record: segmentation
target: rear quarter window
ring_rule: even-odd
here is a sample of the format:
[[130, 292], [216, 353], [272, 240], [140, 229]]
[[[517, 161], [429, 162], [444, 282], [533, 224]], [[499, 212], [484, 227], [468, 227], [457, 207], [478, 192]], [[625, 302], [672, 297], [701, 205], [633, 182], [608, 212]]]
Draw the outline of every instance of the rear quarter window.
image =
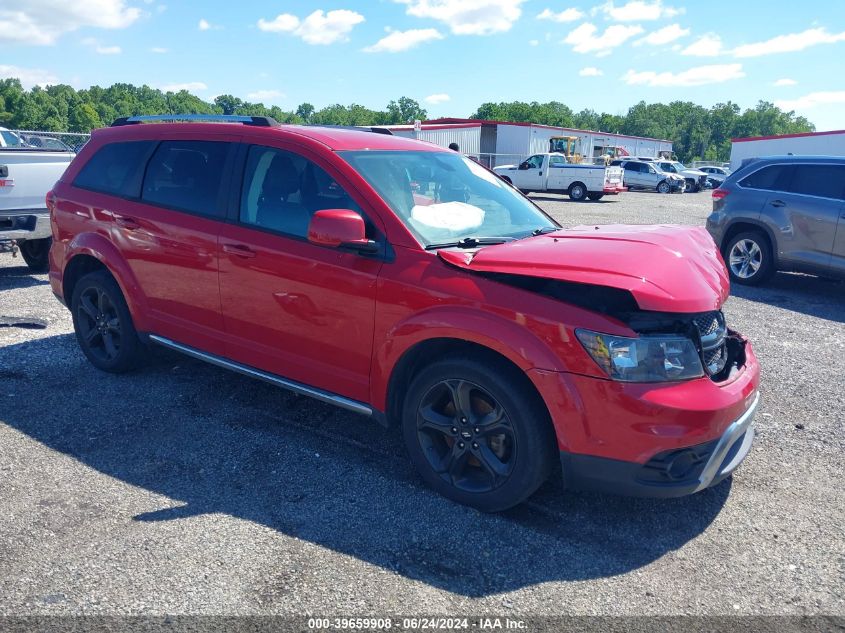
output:
[[73, 182], [73, 186], [108, 194], [129, 198], [139, 198], [141, 182], [145, 165], [155, 143], [151, 141], [133, 141], [107, 144], [98, 149], [81, 169]]

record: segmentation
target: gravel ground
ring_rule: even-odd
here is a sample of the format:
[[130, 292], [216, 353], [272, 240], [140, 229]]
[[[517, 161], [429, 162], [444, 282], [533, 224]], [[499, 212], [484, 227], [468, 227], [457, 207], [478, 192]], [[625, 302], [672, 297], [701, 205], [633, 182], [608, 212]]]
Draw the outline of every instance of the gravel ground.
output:
[[[845, 337], [845, 284], [800, 275], [780, 274], [764, 289], [735, 288], [725, 308], [730, 324], [751, 336], [764, 370], [755, 447], [735, 476], [714, 489], [680, 500], [645, 500], [567, 492], [551, 482], [526, 505], [493, 517], [451, 503], [427, 490], [408, 468], [396, 430], [385, 432], [369, 420], [179, 356], [159, 351], [148, 366], [128, 376], [111, 376], [92, 369], [75, 346], [69, 313], [52, 296], [45, 276], [30, 275], [18, 259], [0, 255], [0, 315], [39, 317], [49, 321], [46, 330], [0, 329], [0, 614], [491, 614], [515, 616], [567, 613], [621, 615], [845, 614], [845, 494], [843, 488]], [[536, 196], [537, 202], [566, 224], [667, 222], [702, 225], [711, 203], [708, 194], [663, 195], [631, 193], [597, 203], [572, 203], [564, 198]]]

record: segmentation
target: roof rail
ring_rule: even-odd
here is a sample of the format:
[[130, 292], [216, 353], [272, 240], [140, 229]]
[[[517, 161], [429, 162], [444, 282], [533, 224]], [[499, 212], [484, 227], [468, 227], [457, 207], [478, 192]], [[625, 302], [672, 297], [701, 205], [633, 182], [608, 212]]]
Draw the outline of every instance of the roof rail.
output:
[[358, 126], [344, 125], [322, 124], [308, 124], [304, 127], [314, 127], [336, 129], [345, 129], [357, 131], [365, 131], [387, 135], [393, 135], [393, 132], [389, 129], [385, 127], [375, 126]]
[[110, 125], [112, 127], [136, 124], [147, 122], [170, 121], [209, 122], [234, 123], [240, 123], [260, 127], [276, 127], [280, 125], [273, 117], [257, 116], [231, 115], [206, 114], [163, 114], [159, 115], [142, 115], [118, 118]]

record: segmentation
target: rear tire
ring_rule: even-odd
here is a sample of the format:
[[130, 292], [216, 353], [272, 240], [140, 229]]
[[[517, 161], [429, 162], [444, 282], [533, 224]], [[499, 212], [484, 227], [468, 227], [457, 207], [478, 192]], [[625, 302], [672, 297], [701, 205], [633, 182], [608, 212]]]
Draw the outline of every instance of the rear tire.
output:
[[604, 196], [604, 194], [602, 193], [590, 193], [589, 192], [588, 197], [591, 201], [597, 201], [601, 200]]
[[522, 373], [502, 362], [463, 357], [453, 357], [438, 361], [421, 370], [412, 380], [403, 408], [403, 435], [411, 461], [424, 481], [443, 496], [486, 512], [496, 512], [515, 506], [529, 497], [550, 476], [557, 454], [557, 442], [546, 407]]
[[568, 195], [571, 200], [578, 202], [584, 201], [587, 197], [588, 193], [586, 186], [580, 182], [575, 182], [577, 183], [572, 183], [568, 191]]
[[52, 238], [46, 238], [34, 240], [26, 240], [19, 242], [19, 246], [21, 254], [28, 267], [35, 273], [46, 273], [49, 269], [49, 253], [52, 242]]
[[107, 271], [100, 270], [85, 275], [75, 285], [71, 301], [71, 309], [75, 333], [80, 347], [87, 358], [98, 369], [113, 373], [123, 373], [135, 367], [144, 357], [144, 348], [135, 330], [129, 310], [120, 288], [115, 280]]
[[772, 250], [768, 237], [760, 231], [747, 231], [735, 235], [728, 243], [723, 252], [723, 256], [732, 282], [743, 285], [756, 286], [768, 280], [776, 272], [773, 259]]

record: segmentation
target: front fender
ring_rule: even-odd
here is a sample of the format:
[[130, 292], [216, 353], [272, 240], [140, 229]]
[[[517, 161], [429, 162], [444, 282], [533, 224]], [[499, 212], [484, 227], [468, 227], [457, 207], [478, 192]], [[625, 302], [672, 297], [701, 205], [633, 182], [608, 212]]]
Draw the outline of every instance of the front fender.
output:
[[513, 321], [503, 316], [463, 306], [445, 306], [432, 308], [415, 314], [396, 324], [381, 338], [382, 344], [374, 350], [374, 358], [371, 379], [371, 395], [374, 406], [381, 410], [386, 410], [389, 380], [392, 372], [404, 355], [419, 343], [436, 339], [450, 339], [474, 343], [499, 353], [525, 372], [535, 368], [557, 371], [564, 369], [558, 356], [544, 343], [519, 322], [520, 315]]
[[[135, 275], [119, 250], [105, 237], [97, 233], [87, 232], [78, 234], [69, 242], [64, 245], [63, 263], [61, 270], [63, 275], [73, 258], [82, 255], [94, 257], [106, 267], [115, 279], [120, 287], [129, 309], [136, 329], [140, 331], [149, 330], [146, 318], [146, 298]], [[71, 298], [65, 295], [62, 280], [62, 291], [68, 304]]]

